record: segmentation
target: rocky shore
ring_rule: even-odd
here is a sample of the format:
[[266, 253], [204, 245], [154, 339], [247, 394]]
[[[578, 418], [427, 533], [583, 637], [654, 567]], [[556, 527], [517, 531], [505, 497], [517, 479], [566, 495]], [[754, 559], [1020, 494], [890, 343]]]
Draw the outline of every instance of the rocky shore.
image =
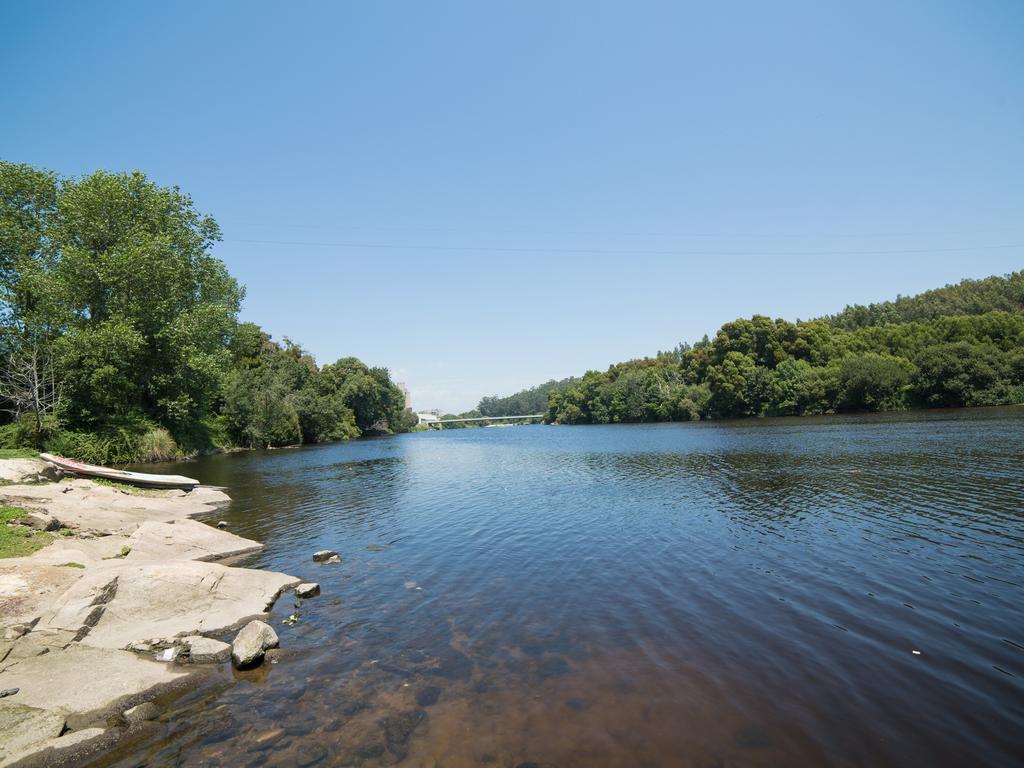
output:
[[[230, 500], [218, 489], [199, 487], [189, 492], [137, 490], [58, 476], [44, 461], [21, 459], [0, 461], [0, 504], [31, 510], [21, 522], [52, 537], [52, 542], [30, 556], [0, 559], [0, 766], [49, 766], [77, 764], [160, 715], [154, 700], [173, 690], [194, 685], [197, 678], [233, 658], [236, 666], [257, 664], [278, 639], [272, 628], [260, 621], [282, 592], [301, 583], [287, 574], [229, 566], [226, 561], [259, 549], [262, 545], [192, 518], [211, 517]], [[311, 596], [315, 585], [302, 585]]]

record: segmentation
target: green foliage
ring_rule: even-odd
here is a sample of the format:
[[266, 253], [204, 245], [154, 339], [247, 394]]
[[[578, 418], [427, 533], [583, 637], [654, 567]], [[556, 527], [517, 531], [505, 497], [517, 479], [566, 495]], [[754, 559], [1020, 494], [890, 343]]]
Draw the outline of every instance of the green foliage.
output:
[[48, 171], [0, 161], [0, 354], [6, 357], [25, 349], [37, 351], [53, 370], [61, 395], [52, 417], [30, 435], [22, 422], [0, 425], [0, 448], [33, 445], [98, 464], [170, 459], [182, 453], [232, 445], [271, 446], [352, 438], [364, 433], [404, 431], [415, 424], [403, 411], [404, 398], [384, 368], [371, 368], [350, 357], [321, 370], [311, 356], [287, 339], [278, 345], [257, 324], [236, 322], [244, 291], [210, 250], [221, 234], [215, 220], [197, 211], [189, 197], [178, 189], [158, 186], [139, 173], [95, 173], [79, 179], [62, 178]]
[[683, 344], [654, 358], [613, 365], [605, 373], [593, 372], [549, 392], [546, 421], [562, 423], [600, 423], [705, 418], [774, 415], [798, 415], [853, 411], [897, 410], [915, 406], [938, 407], [1001, 404], [1024, 401], [1024, 271], [1003, 277], [972, 281], [884, 304], [850, 308], [835, 317], [796, 323], [757, 315], [724, 324], [712, 340], [706, 337], [695, 345]]
[[355, 358], [346, 358], [319, 368], [311, 356], [288, 339], [281, 346], [254, 327], [244, 328], [244, 338], [232, 344], [237, 367], [224, 378], [223, 411], [235, 439], [243, 445], [262, 447], [349, 439], [368, 432], [406, 431], [415, 425], [415, 417], [409, 418], [404, 411], [404, 395], [391, 381], [386, 368], [370, 368]]
[[984, 314], [992, 311], [1019, 312], [1024, 310], [1024, 270], [1002, 276], [994, 276], [979, 280], [964, 280], [957, 284], [931, 290], [913, 297], [899, 297], [895, 300], [875, 304], [849, 306], [842, 312], [825, 319], [836, 327], [850, 330], [887, 324], [927, 321], [946, 316], [964, 316]]
[[0, 448], [0, 459], [38, 458], [39, 452], [33, 449], [27, 448]]
[[156, 427], [141, 435], [136, 444], [136, 450], [137, 460], [146, 461], [168, 461], [175, 458], [178, 454], [178, 447], [174, 439], [168, 431], [162, 427]]
[[[214, 220], [195, 211], [191, 199], [176, 189], [157, 186], [140, 173], [123, 174], [95, 173], [80, 179], [58, 179], [44, 172], [33, 175], [22, 166], [0, 163], [0, 190], [15, 189], [3, 202], [5, 227], [4, 246], [12, 250], [0, 255], [0, 261], [14, 265], [2, 275], [7, 320], [4, 336], [9, 347], [28, 339], [43, 343], [55, 361], [67, 405], [62, 415], [69, 428], [100, 432], [111, 425], [146, 418], [172, 427], [203, 417], [219, 394], [220, 379], [231, 361], [225, 344], [234, 326], [243, 292], [221, 262], [209, 255], [209, 249], [221, 236]], [[10, 212], [20, 204], [35, 207], [16, 216]], [[31, 195], [22, 189], [31, 181], [37, 191]]]
[[838, 373], [839, 395], [838, 404], [839, 410], [852, 411], [892, 411], [904, 407], [905, 401], [904, 396], [907, 386], [915, 371], [914, 367], [906, 361], [894, 356], [871, 352], [844, 358], [839, 364]]
[[483, 416], [505, 416], [543, 413], [547, 407], [549, 394], [554, 391], [563, 391], [577, 380], [571, 377], [560, 381], [552, 380], [532, 388], [518, 392], [507, 397], [491, 396], [482, 398], [476, 410]]
[[42, 423], [42, 429], [38, 431], [35, 419], [27, 415], [12, 422], [0, 426], [0, 448], [32, 448], [36, 455], [48, 439], [58, 431], [57, 419], [50, 417], [45, 418]]
[[122, 464], [133, 463], [139, 459], [137, 444], [139, 434], [127, 428], [117, 428], [96, 432], [62, 431], [56, 433], [47, 440], [44, 447], [47, 452], [75, 458], [86, 463], [103, 464]]

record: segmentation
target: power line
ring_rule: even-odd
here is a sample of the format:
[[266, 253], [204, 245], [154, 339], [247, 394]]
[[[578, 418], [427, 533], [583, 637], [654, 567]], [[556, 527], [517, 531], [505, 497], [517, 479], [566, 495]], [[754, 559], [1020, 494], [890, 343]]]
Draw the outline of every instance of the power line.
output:
[[[825, 234], [791, 233], [777, 233], [773, 234], [742, 232], [721, 233], [709, 232], [649, 232], [578, 231], [571, 233], [557, 232], [553, 234], [570, 234], [603, 237], [644, 237], [684, 239], [688, 238], [782, 240], [789, 239], [860, 239], [918, 237], [922, 232], [829, 233]], [[231, 226], [286, 229], [341, 230], [371, 232], [435, 232], [478, 233], [482, 230], [471, 227], [417, 227], [375, 226], [331, 223], [333, 224], [245, 222], [238, 222]], [[948, 237], [983, 234], [993, 234], [1023, 231], [1024, 227], [1009, 227], [995, 229], [987, 228], [950, 231], [932, 231], [928, 233], [933, 236]], [[522, 234], [522, 228], [490, 227], [487, 232], [511, 233]]]
[[1016, 249], [1024, 248], [1024, 244], [1006, 244], [954, 247], [859, 250], [788, 251], [742, 250], [719, 251], [707, 250], [608, 249], [592, 248], [556, 248], [500, 246], [451, 246], [427, 244], [398, 244], [252, 239], [226, 239], [225, 242], [251, 244], [309, 247], [328, 247], [352, 249], [417, 250], [457, 252], [485, 252], [553, 254], [627, 255], [676, 256], [818, 256], [875, 255], [898, 255]]

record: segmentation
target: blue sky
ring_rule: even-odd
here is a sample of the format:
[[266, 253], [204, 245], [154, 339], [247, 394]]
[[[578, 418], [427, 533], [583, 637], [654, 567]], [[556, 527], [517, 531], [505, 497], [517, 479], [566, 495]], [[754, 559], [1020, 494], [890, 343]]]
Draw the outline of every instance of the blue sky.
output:
[[504, 393], [697, 339], [730, 319], [755, 313], [805, 318], [958, 280], [1024, 268], [1024, 5], [1019, 2], [593, 2], [437, 2], [427, 3], [0, 3], [0, 63], [6, 76], [0, 94], [0, 156], [76, 175], [99, 169], [141, 169], [160, 183], [179, 185], [222, 224], [225, 239], [215, 251], [249, 290], [242, 316], [303, 344], [323, 363], [348, 354], [388, 368], [410, 386], [417, 408], [469, 409], [483, 394]]

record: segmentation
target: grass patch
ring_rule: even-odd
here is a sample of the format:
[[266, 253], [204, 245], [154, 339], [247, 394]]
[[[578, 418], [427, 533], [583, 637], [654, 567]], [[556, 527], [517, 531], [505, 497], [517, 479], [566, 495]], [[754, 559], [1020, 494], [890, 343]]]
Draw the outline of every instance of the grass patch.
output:
[[85, 567], [83, 564], [75, 562], [67, 562], [59, 565], [60, 567], [64, 567], [80, 569], [84, 569]]
[[151, 488], [147, 488], [103, 478], [93, 477], [84, 477], [96, 484], [109, 487], [126, 492], [130, 495], [158, 497], [166, 494], [168, 489]]
[[0, 459], [34, 458], [38, 458], [39, 454], [39, 451], [29, 448], [0, 448]]
[[53, 534], [13, 524], [26, 515], [30, 511], [20, 507], [3, 505], [0, 508], [0, 558], [6, 558], [26, 556], [42, 548], [53, 539]]

